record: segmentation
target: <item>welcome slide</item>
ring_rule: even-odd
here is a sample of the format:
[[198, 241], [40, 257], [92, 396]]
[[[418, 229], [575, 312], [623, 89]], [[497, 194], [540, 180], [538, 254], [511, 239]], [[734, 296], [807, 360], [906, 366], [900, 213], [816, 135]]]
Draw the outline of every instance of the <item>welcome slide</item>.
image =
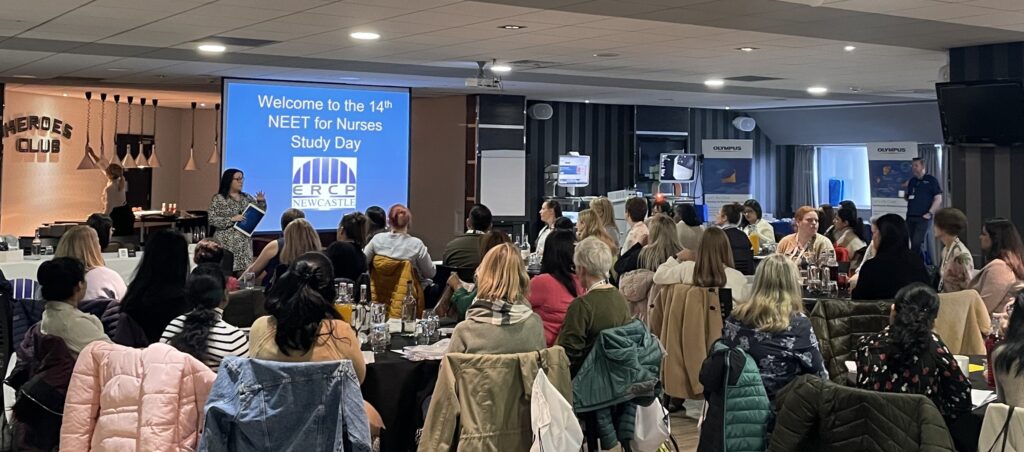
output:
[[261, 190], [265, 192], [268, 204], [267, 215], [257, 228], [257, 232], [278, 231], [280, 214], [287, 208], [300, 208], [316, 229], [335, 230], [345, 213], [377, 205], [387, 210], [392, 204], [408, 202], [410, 94], [407, 88], [395, 88], [235, 79], [225, 79], [223, 84], [224, 168], [237, 168], [244, 172], [244, 191], [253, 194]]

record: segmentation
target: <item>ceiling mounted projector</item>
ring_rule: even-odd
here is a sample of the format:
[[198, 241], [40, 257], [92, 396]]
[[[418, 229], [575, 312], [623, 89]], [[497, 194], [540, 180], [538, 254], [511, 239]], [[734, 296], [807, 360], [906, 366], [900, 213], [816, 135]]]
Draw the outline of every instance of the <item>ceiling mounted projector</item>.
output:
[[733, 123], [734, 127], [744, 132], [750, 132], [754, 130], [756, 126], [756, 121], [750, 117], [743, 116], [734, 118]]

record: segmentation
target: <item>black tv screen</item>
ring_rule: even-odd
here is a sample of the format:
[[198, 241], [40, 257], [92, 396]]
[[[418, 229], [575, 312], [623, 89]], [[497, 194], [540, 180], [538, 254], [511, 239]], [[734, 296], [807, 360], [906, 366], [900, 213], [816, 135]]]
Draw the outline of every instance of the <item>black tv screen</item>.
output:
[[938, 83], [936, 88], [944, 139], [947, 144], [990, 144], [1007, 145], [1024, 143], [1024, 87], [1020, 81], [1006, 80], [989, 81]]

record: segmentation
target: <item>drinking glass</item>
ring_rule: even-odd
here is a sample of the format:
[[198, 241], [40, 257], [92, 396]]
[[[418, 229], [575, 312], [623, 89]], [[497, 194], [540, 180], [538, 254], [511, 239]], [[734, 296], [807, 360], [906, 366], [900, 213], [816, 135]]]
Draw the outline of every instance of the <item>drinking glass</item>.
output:
[[844, 272], [839, 272], [837, 277], [838, 289], [845, 292], [849, 289], [849, 278], [848, 273]]
[[256, 276], [254, 272], [245, 272], [242, 276], [242, 280], [240, 283], [241, 288], [246, 289], [251, 289], [255, 287], [255, 280]]
[[425, 320], [417, 320], [415, 326], [414, 334], [416, 343], [418, 345], [428, 345], [430, 342], [430, 334], [428, 331], [427, 325], [429, 322]]
[[424, 312], [424, 320], [426, 320], [426, 327], [429, 334], [430, 342], [432, 343], [440, 340], [440, 333], [439, 328], [440, 322], [440, 318], [432, 308]]
[[371, 317], [370, 322], [374, 325], [387, 322], [387, 306], [381, 303], [373, 303], [371, 309]]
[[386, 351], [389, 340], [388, 324], [384, 323], [377, 323], [372, 326], [370, 336], [371, 350], [376, 354], [384, 353]]

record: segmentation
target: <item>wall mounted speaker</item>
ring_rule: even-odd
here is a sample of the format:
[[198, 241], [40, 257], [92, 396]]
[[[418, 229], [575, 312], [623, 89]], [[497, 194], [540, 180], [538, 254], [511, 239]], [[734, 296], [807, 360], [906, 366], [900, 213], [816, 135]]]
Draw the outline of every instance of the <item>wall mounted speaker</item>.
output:
[[529, 117], [536, 120], [546, 120], [550, 119], [553, 115], [553, 109], [550, 104], [542, 103], [537, 103], [528, 108], [528, 113]]
[[750, 132], [754, 130], [756, 126], [756, 122], [752, 117], [741, 116], [743, 117], [738, 117], [733, 120], [734, 127], [744, 132]]

